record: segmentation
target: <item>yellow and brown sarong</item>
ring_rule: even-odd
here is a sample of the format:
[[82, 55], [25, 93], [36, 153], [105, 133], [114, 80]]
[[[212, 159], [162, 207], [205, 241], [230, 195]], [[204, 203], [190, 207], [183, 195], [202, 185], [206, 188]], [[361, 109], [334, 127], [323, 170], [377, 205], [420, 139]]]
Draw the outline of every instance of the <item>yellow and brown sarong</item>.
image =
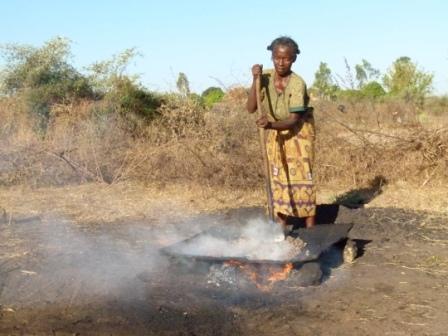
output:
[[269, 130], [267, 136], [267, 151], [270, 168], [270, 176], [273, 205], [274, 214], [281, 213], [292, 216], [301, 217], [305, 217], [314, 216], [316, 212], [316, 194], [312, 171], [314, 156], [313, 152], [314, 132], [314, 125], [310, 122], [301, 122], [296, 129], [285, 131], [279, 131]]

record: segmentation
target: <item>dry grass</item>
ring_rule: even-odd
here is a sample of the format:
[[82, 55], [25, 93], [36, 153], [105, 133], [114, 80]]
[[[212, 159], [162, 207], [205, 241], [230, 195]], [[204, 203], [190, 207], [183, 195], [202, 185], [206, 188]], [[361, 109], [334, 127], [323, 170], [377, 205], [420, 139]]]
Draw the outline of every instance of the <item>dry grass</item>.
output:
[[36, 189], [26, 187], [2, 188], [0, 194], [0, 207], [13, 217], [34, 216], [44, 215], [50, 212], [65, 218], [79, 222], [112, 222], [126, 218], [130, 220], [146, 220], [150, 221], [156, 217], [166, 220], [181, 218], [203, 212], [213, 212], [227, 209], [254, 206], [262, 206], [266, 199], [261, 191], [246, 192], [242, 190], [228, 188], [217, 185], [207, 187], [196, 185], [174, 184], [168, 185], [163, 188], [159, 186], [144, 186], [140, 184], [128, 183], [117, 183], [113, 185], [109, 185], [94, 183], [88, 183], [83, 185], [59, 187], [47, 187]]
[[[229, 209], [258, 206], [264, 206], [266, 198], [261, 187], [248, 191], [216, 185], [207, 187], [191, 184], [172, 184], [162, 188], [158, 185], [144, 185], [131, 183], [117, 183], [113, 185], [109, 185], [94, 183], [89, 183], [81, 185], [58, 187], [47, 187], [36, 189], [28, 187], [0, 188], [0, 207], [6, 211], [7, 217], [20, 218], [34, 216], [44, 216], [49, 213], [80, 223], [110, 223], [120, 220], [143, 220], [149, 223], [154, 222], [175, 220], [201, 213], [219, 212]], [[448, 215], [448, 204], [445, 187], [438, 187], [426, 188], [409, 196], [413, 186], [405, 183], [398, 183], [384, 187], [384, 191], [368, 203], [366, 207], [389, 207], [413, 210], [419, 210]], [[318, 195], [318, 203], [332, 203], [335, 197], [347, 191], [342, 186], [319, 186]]]

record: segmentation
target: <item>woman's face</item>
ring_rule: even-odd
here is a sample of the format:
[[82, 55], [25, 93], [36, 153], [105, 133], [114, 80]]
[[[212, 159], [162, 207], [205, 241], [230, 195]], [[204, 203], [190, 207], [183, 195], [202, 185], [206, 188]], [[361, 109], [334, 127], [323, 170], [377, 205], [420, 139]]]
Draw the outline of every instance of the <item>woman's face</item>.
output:
[[274, 65], [275, 70], [279, 76], [284, 76], [288, 75], [291, 71], [292, 64], [295, 62], [296, 56], [293, 51], [291, 47], [279, 45], [274, 50], [272, 54], [272, 58]]

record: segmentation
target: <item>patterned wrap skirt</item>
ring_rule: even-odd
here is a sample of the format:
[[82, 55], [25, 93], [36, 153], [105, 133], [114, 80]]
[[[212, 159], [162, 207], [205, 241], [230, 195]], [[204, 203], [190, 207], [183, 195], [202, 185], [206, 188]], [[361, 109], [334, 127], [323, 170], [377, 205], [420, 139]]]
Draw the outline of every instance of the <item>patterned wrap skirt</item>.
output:
[[314, 216], [316, 212], [316, 192], [313, 180], [314, 142], [314, 124], [309, 122], [303, 122], [294, 129], [285, 131], [268, 130], [266, 138], [266, 146], [270, 169], [270, 176], [274, 215], [279, 212], [288, 215], [298, 217], [305, 217]]

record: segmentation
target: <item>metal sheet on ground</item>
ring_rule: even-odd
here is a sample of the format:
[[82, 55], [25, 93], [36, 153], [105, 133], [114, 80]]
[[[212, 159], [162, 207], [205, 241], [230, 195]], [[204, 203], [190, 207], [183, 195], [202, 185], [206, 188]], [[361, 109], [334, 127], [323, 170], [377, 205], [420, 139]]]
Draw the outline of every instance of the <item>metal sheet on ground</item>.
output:
[[289, 260], [262, 260], [250, 259], [246, 257], [196, 255], [185, 253], [184, 249], [187, 244], [191, 244], [206, 236], [209, 236], [229, 241], [237, 239], [241, 236], [241, 230], [237, 227], [216, 227], [199, 233], [190, 238], [161, 249], [161, 253], [165, 255], [177, 258], [184, 258], [192, 260], [214, 262], [225, 262], [233, 260], [254, 264], [280, 264], [293, 263], [297, 264], [317, 260], [322, 253], [336, 243], [347, 238], [349, 231], [353, 228], [353, 223], [340, 223], [336, 224], [321, 224], [309, 229], [301, 228], [292, 231], [291, 236], [301, 239], [306, 244], [299, 255]]

